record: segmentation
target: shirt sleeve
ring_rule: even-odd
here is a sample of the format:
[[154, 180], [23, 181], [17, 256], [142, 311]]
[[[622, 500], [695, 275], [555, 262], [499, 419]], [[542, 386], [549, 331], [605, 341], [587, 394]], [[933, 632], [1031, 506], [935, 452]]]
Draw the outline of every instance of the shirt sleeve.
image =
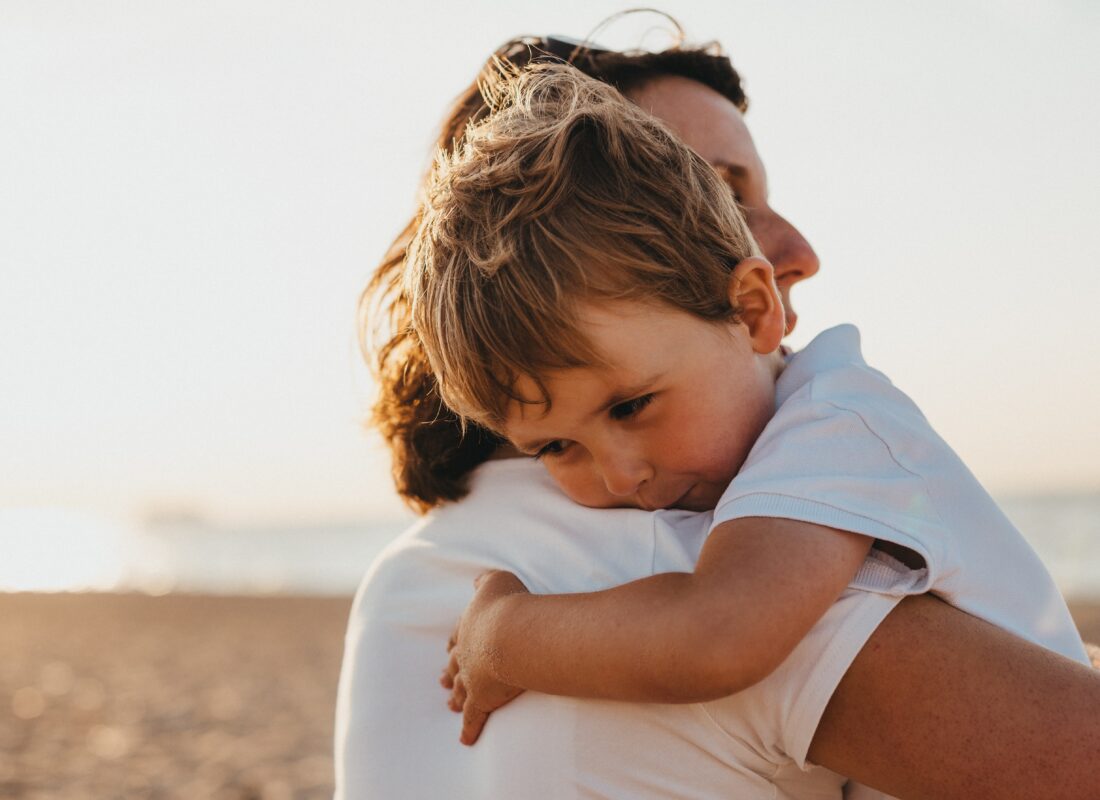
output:
[[778, 784], [788, 781], [797, 782], [807, 770], [816, 769], [807, 759], [810, 746], [825, 708], [847, 670], [878, 626], [901, 600], [901, 595], [876, 593], [851, 588], [846, 590], [779, 667], [761, 682], [723, 702], [705, 706], [717, 725], [733, 738], [755, 742], [762, 755], [777, 768], [772, 780]]
[[949, 539], [921, 475], [906, 465], [905, 453], [898, 452], [901, 447], [920, 447], [923, 443], [893, 436], [889, 419], [879, 420], [873, 407], [844, 407], [829, 401], [811, 399], [808, 387], [782, 405], [756, 443], [745, 464], [718, 502], [713, 525], [744, 517], [780, 517], [814, 523], [890, 541], [917, 552], [928, 565], [923, 584], [911, 589], [924, 592], [935, 580], [937, 567], [945, 562], [944, 551]]
[[844, 675], [877, 627], [901, 600], [901, 596], [880, 594], [849, 589], [781, 666], [759, 686], [763, 697], [773, 697], [781, 716], [776, 718], [777, 728], [774, 740], [779, 751], [802, 769], [806, 769], [808, 751], [822, 716], [828, 703]]

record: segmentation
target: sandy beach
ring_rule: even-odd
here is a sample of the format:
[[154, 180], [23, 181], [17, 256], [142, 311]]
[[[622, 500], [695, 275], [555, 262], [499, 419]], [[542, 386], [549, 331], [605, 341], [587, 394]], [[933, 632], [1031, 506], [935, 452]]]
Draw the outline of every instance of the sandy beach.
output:
[[[0, 594], [0, 797], [16, 800], [138, 798], [208, 798], [219, 800], [293, 800], [331, 797], [333, 708], [350, 598], [162, 596], [94, 594]], [[1100, 642], [1100, 604], [1074, 604], [1073, 610], [1086, 641]]]
[[277, 800], [331, 798], [333, 708], [350, 598], [239, 598], [176, 595], [0, 594], [0, 712], [0, 797], [7, 799], [186, 798], [190, 800]]

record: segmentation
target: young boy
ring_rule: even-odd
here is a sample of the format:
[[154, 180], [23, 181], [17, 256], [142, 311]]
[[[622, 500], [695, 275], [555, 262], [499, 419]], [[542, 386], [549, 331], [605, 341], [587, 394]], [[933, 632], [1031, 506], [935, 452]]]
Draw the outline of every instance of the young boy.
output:
[[1037, 557], [908, 398], [862, 361], [856, 329], [846, 325], [826, 332], [793, 357], [779, 350], [786, 323], [769, 264], [760, 258], [731, 194], [712, 169], [657, 122], [609, 88], [563, 65], [541, 64], [501, 81], [491, 115], [469, 129], [453, 157], [437, 161], [420, 230], [410, 250], [407, 278], [414, 322], [447, 403], [455, 411], [503, 434], [520, 451], [540, 458], [567, 495], [583, 505], [714, 510], [713, 526], [694, 573], [662, 574], [599, 593], [534, 597], [508, 572], [484, 575], [456, 633], [443, 683], [452, 689], [452, 707], [464, 711], [462, 740], [473, 744], [490, 712], [526, 689], [565, 695], [654, 702], [697, 702], [733, 693], [771, 674], [847, 585], [895, 594], [934, 591], [957, 607], [1074, 659], [1089, 663], [1064, 602]]

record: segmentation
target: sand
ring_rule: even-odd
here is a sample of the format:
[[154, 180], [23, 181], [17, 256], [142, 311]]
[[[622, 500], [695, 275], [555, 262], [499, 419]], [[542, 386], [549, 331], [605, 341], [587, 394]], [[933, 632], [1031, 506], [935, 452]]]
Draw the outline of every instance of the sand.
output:
[[0, 594], [0, 798], [97, 798], [187, 798], [191, 800], [281, 800], [332, 797], [332, 738], [334, 701], [350, 598], [235, 598], [188, 596]]
[[[0, 594], [0, 798], [15, 800], [176, 798], [226, 800], [302, 800], [331, 797], [333, 708], [350, 598], [261, 598], [70, 594]], [[1086, 640], [1100, 642], [1100, 605], [1077, 604], [1073, 609]]]

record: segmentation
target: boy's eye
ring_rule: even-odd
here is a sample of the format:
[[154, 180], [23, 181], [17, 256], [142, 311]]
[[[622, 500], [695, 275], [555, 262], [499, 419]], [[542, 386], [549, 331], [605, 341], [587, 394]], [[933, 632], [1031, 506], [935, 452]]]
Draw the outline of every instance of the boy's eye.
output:
[[547, 456], [559, 455], [566, 449], [567, 445], [563, 440], [555, 440], [548, 443], [538, 450], [534, 457], [537, 459], [541, 459]]
[[635, 415], [648, 405], [654, 398], [653, 394], [649, 393], [612, 406], [609, 413], [613, 419], [619, 420], [626, 419]]

